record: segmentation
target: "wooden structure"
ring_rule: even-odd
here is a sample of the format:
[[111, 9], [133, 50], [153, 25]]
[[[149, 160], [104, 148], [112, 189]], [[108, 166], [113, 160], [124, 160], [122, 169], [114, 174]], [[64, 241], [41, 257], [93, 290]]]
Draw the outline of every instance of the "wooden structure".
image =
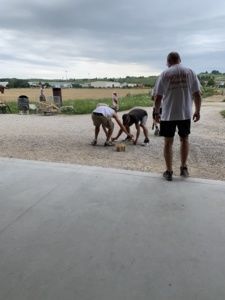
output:
[[119, 152], [125, 152], [126, 148], [126, 145], [123, 143], [119, 143], [121, 144], [116, 144], [116, 151]]
[[55, 114], [59, 112], [59, 107], [58, 107], [54, 104], [48, 101], [43, 101], [38, 103], [38, 111], [39, 113], [43, 113], [45, 115], [50, 115]]

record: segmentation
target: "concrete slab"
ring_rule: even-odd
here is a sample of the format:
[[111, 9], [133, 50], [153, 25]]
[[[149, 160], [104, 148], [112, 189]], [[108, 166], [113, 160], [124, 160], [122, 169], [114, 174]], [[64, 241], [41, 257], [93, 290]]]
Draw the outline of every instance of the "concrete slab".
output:
[[81, 300], [161, 300], [225, 299], [225, 182], [189, 178], [185, 180], [176, 177], [172, 183], [162, 180], [161, 175], [110, 169], [7, 159], [0, 159], [0, 299], [7, 300], [74, 299]]

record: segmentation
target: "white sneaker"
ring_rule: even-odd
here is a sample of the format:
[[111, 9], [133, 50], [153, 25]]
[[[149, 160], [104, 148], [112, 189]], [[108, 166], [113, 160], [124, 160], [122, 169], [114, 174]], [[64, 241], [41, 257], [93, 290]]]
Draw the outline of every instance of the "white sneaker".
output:
[[114, 146], [114, 144], [110, 141], [106, 141], [104, 145], [105, 147], [110, 146]]

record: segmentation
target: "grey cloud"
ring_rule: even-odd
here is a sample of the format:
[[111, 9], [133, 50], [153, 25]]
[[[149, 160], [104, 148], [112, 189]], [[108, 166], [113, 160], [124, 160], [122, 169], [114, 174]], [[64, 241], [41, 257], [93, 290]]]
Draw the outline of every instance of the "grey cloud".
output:
[[[160, 69], [165, 68], [165, 57], [170, 50], [179, 50], [188, 63], [194, 66], [198, 63], [198, 70], [205, 69], [215, 66], [222, 66], [219, 62], [222, 56], [225, 45], [225, 36], [224, 32], [225, 20], [223, 13], [225, 5], [222, 0], [217, 1], [217, 5], [211, 1], [198, 1], [190, 0], [185, 2], [160, 0], [153, 4], [148, 0], [135, 1], [119, 0], [112, 1], [100, 0], [76, 0], [59, 1], [55, 0], [23, 1], [7, 1], [3, 0], [4, 4], [0, 22], [0, 26], [4, 32], [10, 32], [12, 38], [8, 39], [6, 35], [2, 35], [6, 42], [7, 48], [1, 48], [0, 55], [0, 60], [14, 59], [35, 64], [62, 65], [66, 62], [70, 63], [82, 58], [112, 63], [134, 63], [148, 65]], [[213, 60], [208, 59], [214, 51]]]

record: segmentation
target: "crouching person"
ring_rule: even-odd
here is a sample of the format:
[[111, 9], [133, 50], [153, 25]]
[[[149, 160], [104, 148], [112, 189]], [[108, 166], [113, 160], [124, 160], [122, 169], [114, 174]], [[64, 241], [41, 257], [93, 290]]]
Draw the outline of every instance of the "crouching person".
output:
[[100, 130], [100, 128], [101, 124], [106, 134], [106, 140], [104, 146], [113, 146], [112, 142], [110, 140], [113, 132], [114, 126], [114, 122], [113, 124], [112, 118], [115, 119], [115, 120], [123, 132], [124, 131], [131, 139], [132, 137], [133, 136], [129, 133], [120, 120], [115, 110], [108, 106], [102, 105], [100, 105], [96, 107], [96, 108], [92, 113], [92, 117], [93, 123], [95, 127], [95, 135], [94, 139], [91, 144], [94, 146], [97, 144], [97, 141]]
[[[145, 138], [143, 143], [141, 144], [144, 146], [150, 145], [149, 144], [148, 130], [146, 124], [148, 117], [147, 111], [146, 111], [143, 109], [135, 108], [137, 109], [132, 109], [129, 113], [125, 114], [122, 116], [123, 122], [123, 124], [129, 133], [130, 133], [130, 127], [134, 124], [135, 124], [136, 130], [136, 137], [134, 141], [133, 142], [134, 145], [136, 145], [138, 141], [140, 133], [140, 128], [144, 129], [143, 130], [144, 136]], [[116, 137], [112, 138], [113, 141], [118, 139], [122, 133], [122, 130], [120, 129]], [[125, 139], [127, 140], [128, 139], [129, 141], [129, 136]]]

